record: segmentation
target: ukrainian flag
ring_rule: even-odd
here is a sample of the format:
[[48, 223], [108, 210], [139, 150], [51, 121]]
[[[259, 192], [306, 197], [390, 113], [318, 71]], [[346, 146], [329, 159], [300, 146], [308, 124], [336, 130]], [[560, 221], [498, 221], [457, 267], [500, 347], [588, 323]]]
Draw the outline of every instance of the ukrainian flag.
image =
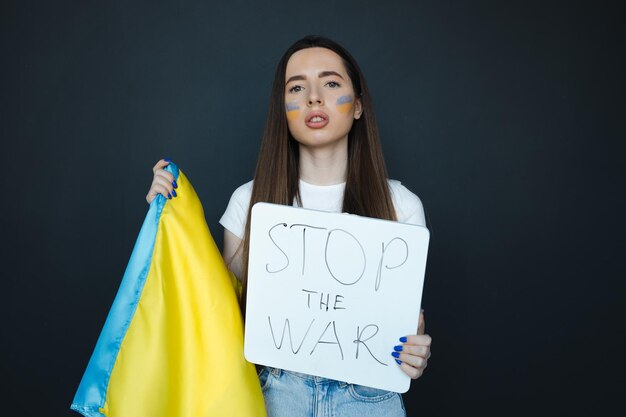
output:
[[89, 417], [201, 417], [224, 416], [266, 417], [263, 398], [254, 365], [245, 360], [243, 352], [243, 322], [236, 294], [238, 281], [228, 270], [208, 229], [201, 204], [191, 184], [173, 162], [165, 168], [176, 177], [178, 197], [169, 200], [159, 195], [152, 202], [140, 232], [119, 289], [70, 409]]

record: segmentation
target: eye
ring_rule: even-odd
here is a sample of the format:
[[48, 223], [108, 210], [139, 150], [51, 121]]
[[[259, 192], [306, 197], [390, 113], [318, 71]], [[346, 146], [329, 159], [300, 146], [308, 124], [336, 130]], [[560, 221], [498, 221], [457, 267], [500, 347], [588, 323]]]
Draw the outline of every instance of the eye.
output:
[[295, 93], [299, 92], [303, 90], [303, 87], [299, 85], [296, 85], [292, 87], [287, 90], [291, 93]]
[[341, 85], [335, 81], [330, 81], [325, 85], [327, 86], [334, 89], [334, 88], [338, 88], [342, 86]]

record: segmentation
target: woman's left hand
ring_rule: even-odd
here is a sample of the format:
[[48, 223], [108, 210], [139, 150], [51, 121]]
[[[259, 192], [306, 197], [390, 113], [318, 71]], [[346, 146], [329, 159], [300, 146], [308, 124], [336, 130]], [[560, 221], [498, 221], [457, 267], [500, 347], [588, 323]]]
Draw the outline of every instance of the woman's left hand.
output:
[[427, 365], [427, 362], [431, 355], [431, 337], [425, 333], [425, 322], [423, 309], [420, 314], [419, 324], [418, 328], [417, 335], [412, 335], [400, 338], [402, 344], [394, 347], [393, 355], [403, 371], [413, 379], [419, 378], [423, 373]]

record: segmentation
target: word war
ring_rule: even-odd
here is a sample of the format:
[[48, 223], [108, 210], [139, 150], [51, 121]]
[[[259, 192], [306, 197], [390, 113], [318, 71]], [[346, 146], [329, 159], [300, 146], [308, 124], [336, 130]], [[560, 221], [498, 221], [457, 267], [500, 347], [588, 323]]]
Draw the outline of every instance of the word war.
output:
[[[267, 316], [270, 331], [274, 345], [277, 350], [281, 350], [284, 344], [285, 335], [287, 335], [291, 352], [296, 356], [301, 352], [306, 340], [313, 342], [306, 345], [313, 348], [307, 354], [312, 356], [319, 345], [334, 345], [338, 359], [344, 360], [344, 350], [337, 331], [337, 323], [333, 320], [328, 322], [316, 339], [312, 334], [309, 338], [310, 333], [319, 334], [319, 327], [315, 332], [311, 332], [316, 320], [312, 319], [299, 342], [295, 340], [291, 328], [290, 320], [285, 318], [279, 341], [273, 325], [271, 317]], [[356, 338], [347, 341], [355, 345], [354, 359], [359, 359], [359, 353], [361, 345], [377, 363], [383, 366], [388, 366], [376, 357], [366, 342], [373, 338], [378, 334], [379, 326], [375, 324], [369, 324], [362, 327], [356, 326]], [[329, 354], [327, 350], [321, 354]], [[348, 343], [344, 342], [343, 347]]]

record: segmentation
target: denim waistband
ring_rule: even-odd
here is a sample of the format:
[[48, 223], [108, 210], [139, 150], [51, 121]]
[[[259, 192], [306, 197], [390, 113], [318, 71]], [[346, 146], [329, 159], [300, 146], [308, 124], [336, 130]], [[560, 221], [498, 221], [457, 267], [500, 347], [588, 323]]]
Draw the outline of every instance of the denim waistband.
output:
[[279, 376], [283, 373], [286, 373], [304, 380], [310, 383], [321, 384], [327, 384], [336, 383], [343, 387], [344, 386], [349, 385], [347, 382], [339, 381], [323, 377], [306, 374], [294, 371], [287, 370], [266, 366], [265, 368], [275, 376]]

